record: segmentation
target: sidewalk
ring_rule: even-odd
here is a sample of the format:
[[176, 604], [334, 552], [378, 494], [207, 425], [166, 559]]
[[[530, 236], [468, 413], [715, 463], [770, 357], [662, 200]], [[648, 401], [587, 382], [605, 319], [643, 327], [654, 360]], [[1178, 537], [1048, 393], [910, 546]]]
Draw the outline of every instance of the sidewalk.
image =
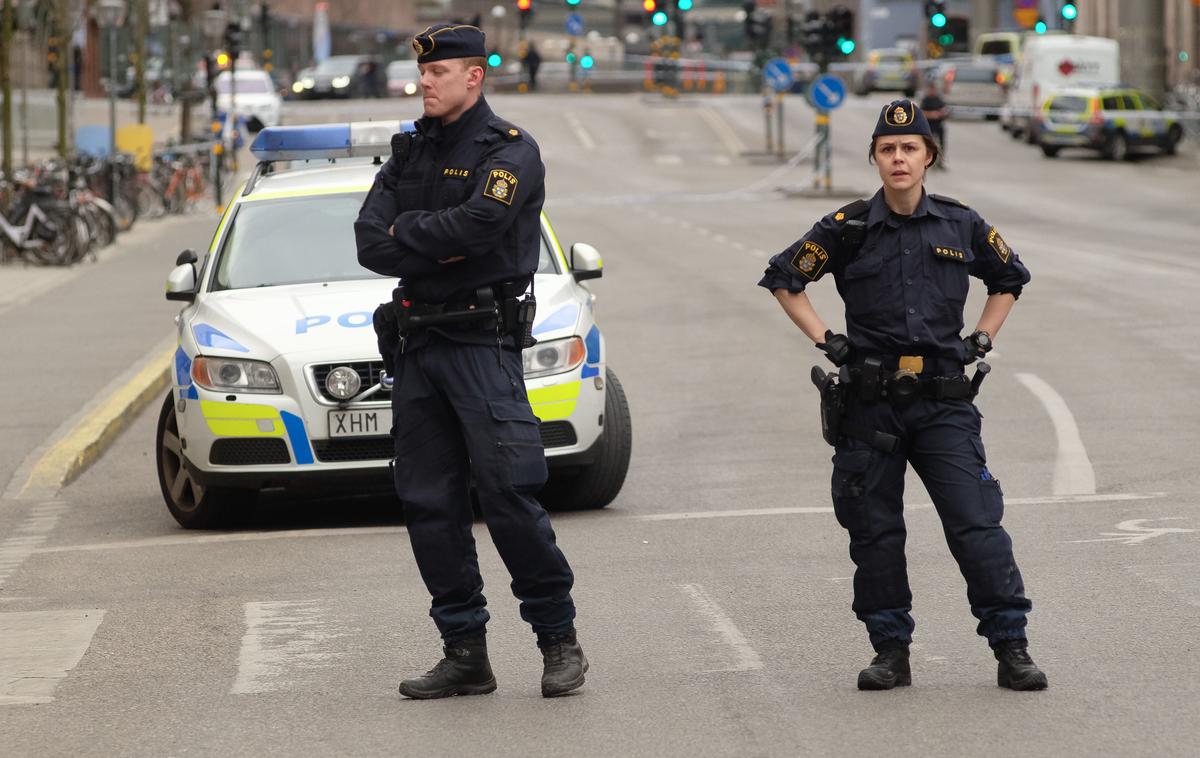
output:
[[[164, 299], [162, 286], [180, 250], [189, 247], [203, 255], [218, 218], [210, 208], [194, 215], [141, 222], [100, 255], [98, 262], [85, 261], [68, 268], [26, 266], [22, 264], [0, 265], [0, 355], [5, 356], [6, 370], [0, 374], [0, 485], [5, 499], [20, 491], [38, 454], [66, 435], [85, 414], [136, 372], [151, 355], [161, 355], [174, 335], [173, 317], [181, 307]], [[147, 454], [152, 454], [154, 440], [145, 440]]]

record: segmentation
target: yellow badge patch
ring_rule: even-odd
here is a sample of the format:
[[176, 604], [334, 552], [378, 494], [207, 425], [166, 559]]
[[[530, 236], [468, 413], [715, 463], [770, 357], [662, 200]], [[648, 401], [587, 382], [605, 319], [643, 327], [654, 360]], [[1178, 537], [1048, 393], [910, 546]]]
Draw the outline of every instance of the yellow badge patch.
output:
[[992, 227], [989, 232], [987, 238], [988, 243], [993, 249], [1004, 263], [1007, 264], [1011, 255], [1011, 250], [999, 234], [995, 227]]
[[845, 214], [839, 211], [834, 215], [834, 220], [839, 222], [844, 220]]
[[935, 245], [932, 250], [936, 256], [958, 261], [966, 261], [966, 255], [965, 250]]
[[790, 264], [797, 270], [811, 280], [816, 280], [828, 259], [828, 253], [819, 245], [810, 241], [804, 241], [800, 248], [793, 256]]
[[444, 176], [459, 178], [469, 178], [470, 171], [467, 169], [444, 168], [443, 173]]
[[509, 129], [508, 132], [509, 136], [514, 137], [520, 136], [519, 135], [519, 131], [518, 130], [514, 128], [515, 129]]
[[506, 171], [494, 168], [490, 173], [484, 189], [484, 196], [494, 199], [507, 205], [511, 205], [516, 192], [518, 181], [516, 176]]

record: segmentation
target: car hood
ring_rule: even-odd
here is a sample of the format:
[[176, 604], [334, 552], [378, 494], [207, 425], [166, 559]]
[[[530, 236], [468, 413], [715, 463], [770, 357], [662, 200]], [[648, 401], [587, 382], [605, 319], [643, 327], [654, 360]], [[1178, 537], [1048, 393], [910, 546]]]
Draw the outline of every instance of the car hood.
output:
[[[390, 278], [340, 282], [318, 283], [211, 292], [205, 296], [187, 322], [201, 354], [271, 360], [283, 355], [303, 354], [313, 359], [325, 356], [344, 358], [366, 358], [376, 355], [376, 340], [372, 325], [373, 312], [379, 303], [390, 301], [395, 280]], [[569, 276], [539, 275], [534, 289], [539, 303], [533, 334], [540, 340], [560, 338], [574, 333], [583, 307], [590, 307], [590, 299], [579, 296], [583, 288], [574, 287]]]

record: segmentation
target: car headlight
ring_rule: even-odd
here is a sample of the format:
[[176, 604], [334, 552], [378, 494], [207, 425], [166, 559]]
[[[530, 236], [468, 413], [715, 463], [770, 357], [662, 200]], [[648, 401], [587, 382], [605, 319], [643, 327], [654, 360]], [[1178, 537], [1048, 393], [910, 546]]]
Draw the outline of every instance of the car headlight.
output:
[[342, 76], [336, 77], [331, 81], [333, 88], [344, 88], [348, 86], [350, 82], [350, 77], [344, 75]]
[[355, 370], [345, 366], [332, 369], [325, 379], [325, 386], [328, 392], [335, 398], [341, 400], [348, 400], [358, 394], [362, 386], [361, 378]]
[[193, 361], [192, 377], [196, 384], [206, 389], [220, 391], [279, 394], [281, 391], [278, 379], [272, 366], [268, 363], [260, 361], [199, 356]]
[[301, 86], [306, 89], [312, 89], [315, 85], [315, 79], [306, 77], [300, 80]]
[[583, 341], [579, 336], [544, 342], [524, 350], [522, 354], [524, 374], [525, 378], [530, 378], [567, 372], [579, 366], [586, 354]]
[[416, 94], [417, 90], [417, 85], [412, 82], [407, 82], [404, 87], [403, 90], [406, 95], [412, 95]]

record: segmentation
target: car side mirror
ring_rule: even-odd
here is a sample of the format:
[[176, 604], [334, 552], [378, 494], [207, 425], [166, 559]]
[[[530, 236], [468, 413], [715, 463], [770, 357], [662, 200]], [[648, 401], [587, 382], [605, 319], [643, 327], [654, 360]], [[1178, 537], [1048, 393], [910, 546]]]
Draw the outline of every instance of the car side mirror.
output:
[[570, 253], [570, 264], [574, 279], [578, 282], [590, 279], [596, 279], [601, 277], [603, 273], [602, 269], [603, 263], [599, 251], [591, 245], [582, 242], [573, 244]]
[[197, 274], [195, 264], [198, 258], [192, 249], [186, 249], [179, 254], [176, 261], [176, 266], [168, 276], [166, 286], [166, 300], [194, 302], [197, 292]]

